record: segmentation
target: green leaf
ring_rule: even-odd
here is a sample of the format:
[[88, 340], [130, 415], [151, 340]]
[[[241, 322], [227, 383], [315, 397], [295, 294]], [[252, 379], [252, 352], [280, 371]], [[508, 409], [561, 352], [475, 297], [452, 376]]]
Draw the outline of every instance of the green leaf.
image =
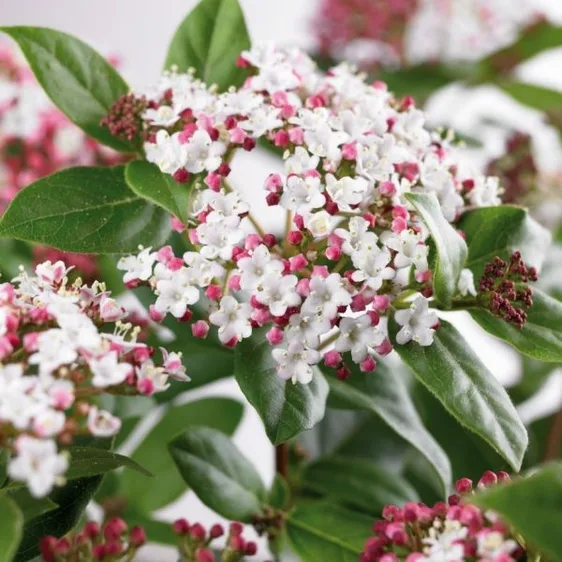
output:
[[371, 534], [372, 518], [368, 516], [327, 503], [317, 503], [312, 505], [299, 507], [289, 515], [287, 522], [287, 534], [290, 544], [303, 562], [317, 562], [321, 560], [332, 562], [356, 562], [363, 549], [364, 544]]
[[37, 498], [33, 497], [26, 487], [22, 487], [10, 490], [6, 490], [6, 492], [17, 505], [21, 512], [25, 521], [27, 521], [42, 514], [53, 510], [58, 507], [49, 497]]
[[274, 508], [283, 510], [287, 508], [289, 504], [291, 494], [289, 486], [286, 480], [278, 473], [276, 473], [271, 488], [268, 493], [267, 502], [268, 505]]
[[402, 478], [398, 475], [381, 469], [376, 463], [361, 459], [353, 459], [335, 456], [318, 461], [307, 468], [304, 479], [304, 489], [326, 496], [328, 500], [332, 500], [378, 518], [384, 506], [392, 504], [400, 506], [409, 501], [418, 501], [417, 492]]
[[66, 476], [68, 480], [87, 477], [102, 474], [121, 467], [128, 468], [137, 472], [142, 475], [145, 479], [145, 485], [149, 485], [146, 478], [154, 476], [151, 472], [147, 470], [136, 461], [128, 457], [103, 449], [91, 447], [74, 446], [68, 449], [71, 455], [71, 461]]
[[103, 476], [95, 476], [89, 478], [79, 479], [71, 481], [62, 488], [55, 488], [48, 497], [59, 507], [33, 518], [25, 523], [22, 540], [15, 558], [13, 562], [24, 562], [39, 554], [39, 540], [46, 535], [52, 535], [56, 537], [61, 537], [70, 531], [76, 525], [99, 484]]
[[0, 562], [12, 562], [14, 556], [17, 551], [19, 543], [22, 538], [24, 518], [22, 513], [15, 502], [3, 492], [0, 496], [0, 512], [2, 515], [2, 523], [0, 526]]
[[191, 184], [179, 184], [171, 175], [162, 173], [157, 166], [146, 161], [135, 160], [127, 163], [125, 174], [126, 180], [130, 188], [139, 196], [150, 201], [166, 210], [186, 224], [188, 219], [188, 209], [191, 190]]
[[490, 509], [497, 513], [520, 533], [529, 544], [548, 555], [548, 559], [554, 561], [562, 561], [562, 533], [560, 533], [560, 511], [562, 504], [562, 464], [558, 463], [546, 466], [537, 472], [526, 477], [519, 477], [510, 482], [480, 492], [469, 498], [471, 502], [486, 510]]
[[464, 231], [468, 247], [468, 257], [466, 265], [474, 274], [476, 282], [482, 276], [485, 264], [497, 256], [503, 259], [508, 259], [515, 250], [519, 250], [528, 265], [540, 268], [550, 245], [550, 233], [531, 218], [524, 209], [516, 206], [503, 205], [496, 207], [487, 207], [470, 210], [463, 214], [457, 225], [460, 230]]
[[435, 300], [444, 307], [450, 308], [453, 296], [457, 293], [457, 283], [467, 257], [467, 247], [464, 240], [444, 217], [437, 198], [434, 194], [409, 193], [404, 196], [413, 205], [428, 229], [436, 248], [433, 282]]
[[328, 385], [323, 375], [318, 370], [309, 384], [292, 383], [281, 379], [277, 374], [274, 360], [271, 355], [271, 346], [265, 338], [263, 330], [251, 338], [244, 340], [236, 346], [235, 377], [242, 391], [248, 400], [257, 411], [263, 421], [267, 435], [274, 445], [282, 443], [317, 424], [324, 417], [326, 400], [328, 393]]
[[502, 81], [497, 84], [501, 90], [518, 102], [522, 104], [546, 113], [553, 111], [559, 111], [562, 104], [562, 92], [554, 90], [541, 86], [529, 83], [510, 81]]
[[484, 309], [469, 309], [470, 314], [486, 331], [510, 344], [526, 356], [546, 362], [562, 362], [562, 303], [537, 289], [533, 289], [533, 304], [528, 313], [527, 321], [522, 329], [518, 329], [513, 325], [508, 323]]
[[196, 76], [209, 85], [216, 84], [221, 92], [232, 86], [241, 86], [248, 73], [236, 66], [237, 59], [242, 51], [250, 48], [251, 43], [242, 11], [238, 0], [202, 0], [183, 21], [176, 31], [169, 48], [164, 68], [169, 69], [175, 64], [182, 73], [192, 66], [196, 71]]
[[122, 95], [128, 93], [129, 87], [116, 70], [100, 55], [90, 47], [73, 36], [49, 28], [17, 26], [0, 28], [17, 42], [29, 63], [39, 83], [58, 108], [74, 123], [96, 140], [122, 152], [134, 152], [135, 148], [131, 143], [119, 140], [110, 134], [108, 129], [101, 126], [100, 120], [107, 115], [113, 103]]
[[3, 448], [0, 451], [0, 489], [4, 486], [8, 477], [7, 470], [8, 464], [10, 457], [10, 453], [7, 449]]
[[164, 243], [170, 233], [170, 218], [165, 211], [149, 203], [132, 192], [125, 182], [123, 166], [111, 168], [99, 168], [81, 167], [67, 169], [37, 181], [18, 193], [0, 220], [0, 237], [14, 238], [31, 242], [46, 244], [65, 251], [88, 253], [125, 253], [138, 251], [138, 244], [158, 247]]
[[[395, 349], [416, 376], [458, 422], [478, 435], [493, 447], [515, 470], [519, 470], [528, 442], [527, 433], [518, 415], [505, 390], [470, 348], [456, 328], [442, 319], [431, 346], [421, 346], [414, 342], [403, 345], [396, 345]], [[398, 329], [395, 322], [391, 321], [388, 328], [394, 337]]]
[[401, 437], [419, 451], [431, 464], [439, 477], [442, 487], [440, 491], [444, 497], [449, 491], [451, 484], [451, 470], [450, 463], [445, 453], [424, 426], [412, 402], [405, 384], [398, 369], [394, 372], [381, 361], [379, 361], [376, 372], [371, 375], [364, 375], [354, 364], [351, 377], [345, 382], [340, 381], [333, 377], [329, 377], [331, 399], [337, 399], [339, 407], [347, 408], [352, 407], [366, 410], [374, 413], [380, 418]]
[[226, 518], [250, 522], [255, 515], [259, 514], [267, 493], [258, 473], [252, 465], [240, 452], [226, 435], [219, 431], [204, 427], [193, 427], [186, 430], [169, 444], [169, 450], [183, 478], [204, 504]]
[[167, 443], [186, 428], [198, 426], [209, 426], [231, 436], [239, 424], [243, 414], [243, 406], [238, 402], [225, 398], [207, 398], [185, 404], [169, 407], [161, 419], [152, 429], [132, 454], [131, 458], [155, 474], [155, 481], [149, 482], [141, 475], [129, 471], [119, 475], [119, 492], [128, 499], [129, 503], [137, 512], [148, 513], [167, 505], [186, 491], [186, 485], [167, 449]]

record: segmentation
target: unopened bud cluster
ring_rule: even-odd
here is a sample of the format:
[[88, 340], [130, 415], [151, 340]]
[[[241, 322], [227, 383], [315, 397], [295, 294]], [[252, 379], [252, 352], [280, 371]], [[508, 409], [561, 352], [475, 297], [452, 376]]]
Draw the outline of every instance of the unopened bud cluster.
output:
[[[470, 503], [470, 495], [473, 491], [473, 482], [467, 478], [462, 478], [456, 483], [457, 494], [450, 497], [447, 503], [440, 502], [431, 507], [421, 503], [408, 502], [401, 508], [391, 505], [383, 509], [383, 520], [378, 521], [373, 525], [374, 537], [367, 540], [359, 562], [514, 562], [527, 559], [524, 550], [513, 535], [508, 526], [500, 518], [490, 511], [484, 511]], [[478, 489], [498, 485], [509, 479], [508, 473], [487, 471], [478, 482]]]

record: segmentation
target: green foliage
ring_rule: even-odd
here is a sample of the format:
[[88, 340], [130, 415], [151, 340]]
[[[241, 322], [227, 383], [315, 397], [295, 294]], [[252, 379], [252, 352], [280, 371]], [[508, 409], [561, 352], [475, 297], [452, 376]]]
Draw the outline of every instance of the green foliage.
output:
[[171, 175], [162, 173], [157, 166], [146, 161], [135, 160], [126, 165], [125, 176], [128, 185], [137, 195], [163, 208], [173, 215], [177, 217], [185, 224], [188, 218], [188, 209], [192, 184], [179, 184]]
[[371, 535], [372, 518], [329, 503], [316, 503], [306, 506], [299, 507], [290, 514], [287, 523], [287, 535], [290, 544], [303, 562], [316, 562], [323, 560], [334, 562], [356, 562], [363, 548], [365, 540]]
[[378, 518], [384, 506], [391, 504], [400, 506], [409, 501], [414, 501], [418, 500], [416, 491], [400, 476], [382, 469], [374, 462], [362, 459], [351, 459], [341, 456], [336, 456], [320, 460], [307, 467], [304, 479], [304, 489], [325, 496], [328, 500], [336, 502]]
[[226, 518], [248, 522], [259, 513], [267, 495], [263, 482], [251, 463], [243, 456], [226, 435], [219, 431], [204, 427], [194, 427], [186, 430], [169, 444], [169, 450], [183, 478], [204, 504]]
[[544, 467], [537, 472], [521, 478], [516, 478], [512, 482], [480, 492], [470, 499], [471, 501], [482, 508], [492, 510], [497, 513], [520, 533], [528, 544], [548, 556], [549, 560], [558, 562], [562, 560], [562, 535], [560, 531], [560, 511], [562, 504], [562, 464], [556, 463]]
[[146, 246], [159, 246], [165, 242], [170, 232], [170, 219], [166, 212], [134, 194], [127, 185], [124, 178], [124, 168], [120, 166], [112, 168], [95, 168], [81, 167], [67, 169], [37, 181], [18, 193], [0, 220], [0, 237], [9, 237], [36, 243], [46, 244], [65, 251], [88, 253], [125, 253], [138, 251], [139, 244]]
[[55, 104], [68, 118], [90, 136], [102, 143], [122, 152], [134, 152], [135, 148], [132, 144], [115, 138], [100, 123], [101, 119], [107, 115], [112, 104], [122, 95], [128, 93], [129, 87], [116, 70], [100, 55], [90, 47], [73, 36], [49, 28], [19, 26], [0, 28], [4, 32], [11, 36], [19, 45], [38, 81]]
[[[395, 349], [416, 376], [458, 422], [481, 437], [506, 459], [515, 470], [519, 470], [528, 442], [527, 433], [505, 390], [474, 353], [456, 329], [446, 321], [441, 320], [441, 324], [435, 335], [433, 345], [423, 347], [414, 342], [403, 345], [396, 345]], [[398, 329], [394, 321], [389, 324], [390, 333], [395, 335]]]
[[11, 562], [18, 548], [23, 532], [24, 516], [16, 503], [5, 493], [0, 493], [0, 512], [2, 516], [0, 527], [0, 562]]
[[430, 195], [417, 193], [411, 193], [404, 196], [413, 205], [428, 229], [436, 248], [436, 252], [433, 276], [434, 295], [437, 302], [445, 308], [450, 308], [453, 297], [456, 293], [458, 280], [467, 258], [467, 246], [463, 239], [444, 217], [435, 194]]
[[346, 408], [358, 408], [374, 413], [384, 421], [393, 431], [419, 451], [431, 463], [440, 480], [440, 492], [443, 497], [448, 493], [451, 483], [451, 470], [450, 463], [445, 453], [424, 426], [411, 400], [399, 369], [393, 371], [380, 360], [376, 372], [372, 374], [365, 374], [360, 372], [357, 366], [351, 366], [352, 374], [348, 381], [342, 382], [332, 377], [329, 378], [331, 392], [330, 397], [330, 405]]
[[267, 500], [268, 505], [274, 508], [284, 510], [289, 506], [291, 492], [288, 484], [284, 477], [277, 473], [276, 472], [271, 488], [268, 493]]
[[328, 390], [328, 385], [322, 373], [316, 372], [312, 381], [308, 385], [282, 380], [276, 373], [275, 362], [271, 355], [271, 346], [264, 337], [263, 330], [236, 346], [235, 377], [243, 393], [261, 417], [267, 434], [272, 443], [276, 445], [285, 442], [303, 431], [311, 428], [323, 418]]
[[196, 76], [209, 85], [217, 84], [220, 91], [225, 91], [229, 86], [241, 86], [247, 74], [243, 69], [236, 68], [236, 62], [240, 53], [251, 46], [250, 38], [238, 0], [202, 0], [180, 25], [176, 31], [169, 48], [164, 68], [169, 69], [174, 65], [182, 72], [194, 67]]

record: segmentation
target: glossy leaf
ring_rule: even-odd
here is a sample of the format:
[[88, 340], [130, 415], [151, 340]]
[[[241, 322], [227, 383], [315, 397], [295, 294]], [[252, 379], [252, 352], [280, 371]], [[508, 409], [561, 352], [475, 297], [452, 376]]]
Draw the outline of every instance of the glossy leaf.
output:
[[470, 498], [473, 503], [487, 510], [492, 510], [497, 513], [520, 533], [529, 544], [543, 552], [550, 560], [558, 562], [562, 560], [562, 533], [560, 533], [560, 511], [562, 504], [562, 464], [557, 463], [546, 466], [534, 474], [520, 478], [516, 478], [512, 482], [496, 486], [481, 492]]
[[70, 120], [92, 137], [102, 143], [122, 152], [134, 152], [135, 148], [131, 143], [117, 139], [110, 134], [108, 129], [101, 126], [100, 122], [108, 113], [113, 103], [122, 95], [128, 93], [129, 87], [116, 70], [96, 51], [75, 37], [52, 29], [37, 27], [16, 26], [0, 28], [4, 32], [11, 36], [18, 44], [29, 63], [39, 83], [55, 104]]
[[71, 459], [68, 471], [66, 475], [68, 480], [87, 477], [105, 473], [118, 468], [123, 467], [136, 471], [144, 477], [146, 485], [149, 485], [145, 478], [154, 476], [153, 474], [131, 458], [104, 449], [76, 446], [69, 449]]
[[22, 514], [25, 522], [42, 514], [53, 510], [58, 507], [49, 497], [37, 498], [33, 497], [27, 488], [23, 486], [15, 489], [11, 489], [4, 491], [17, 505]]
[[323, 375], [318, 370], [309, 384], [294, 384], [290, 381], [284, 381], [277, 374], [274, 361], [271, 355], [271, 346], [264, 337], [262, 331], [249, 339], [245, 340], [236, 346], [235, 376], [240, 388], [262, 419], [267, 434], [272, 443], [276, 445], [285, 442], [303, 431], [311, 428], [323, 418], [328, 390], [328, 385]]
[[550, 234], [541, 226], [529, 216], [523, 208], [506, 205], [496, 207], [485, 207], [472, 210], [465, 212], [456, 226], [465, 233], [469, 252], [466, 267], [470, 268], [474, 274], [476, 282], [482, 276], [485, 264], [497, 256], [506, 260], [516, 250], [520, 251], [527, 264], [538, 268], [542, 265], [550, 243]]
[[519, 103], [546, 113], [559, 111], [562, 101], [562, 92], [534, 84], [514, 81], [502, 81], [497, 84], [503, 91]]
[[457, 291], [458, 280], [467, 258], [467, 247], [464, 240], [444, 217], [437, 198], [434, 194], [409, 193], [404, 196], [413, 205], [428, 229], [436, 248], [433, 282], [435, 300], [445, 308], [450, 308], [453, 297]]
[[14, 238], [31, 242], [46, 244], [65, 251], [88, 253], [118, 253], [137, 252], [139, 244], [158, 247], [164, 243], [170, 233], [170, 219], [165, 211], [149, 203], [131, 191], [124, 180], [124, 168], [120, 166], [112, 168], [93, 168], [83, 167], [67, 169], [37, 181], [18, 193], [0, 220], [0, 237]]
[[424, 426], [412, 402], [405, 384], [399, 371], [394, 372], [381, 361], [372, 375], [362, 374], [356, 366], [352, 367], [352, 376], [345, 382], [339, 381], [333, 377], [329, 377], [331, 393], [331, 399], [337, 399], [337, 405], [346, 408], [354, 407], [370, 411], [379, 417], [402, 438], [424, 455], [433, 467], [441, 482], [441, 493], [444, 497], [449, 491], [451, 484], [451, 470], [450, 463], [445, 453]]
[[17, 550], [22, 537], [24, 518], [22, 513], [15, 502], [5, 493], [0, 493], [0, 511], [1, 515], [0, 536], [0, 562], [12, 562], [13, 557]]
[[274, 508], [283, 510], [287, 508], [289, 504], [291, 494], [288, 483], [281, 475], [277, 473], [274, 478], [272, 486], [268, 493], [267, 504]]
[[127, 164], [125, 175], [127, 183], [134, 192], [141, 197], [148, 200], [162, 208], [181, 220], [185, 224], [188, 218], [188, 208], [191, 190], [191, 185], [178, 183], [171, 175], [162, 173], [157, 166], [146, 161], [135, 160]]
[[[421, 346], [414, 342], [403, 345], [396, 345], [395, 349], [416, 376], [458, 422], [478, 435], [493, 447], [515, 470], [519, 470], [528, 442], [527, 433], [518, 415], [505, 390], [470, 348], [459, 332], [448, 322], [441, 320], [441, 324], [435, 335], [433, 344], [429, 346]], [[395, 322], [389, 322], [390, 333], [395, 336], [397, 329]]]
[[242, 405], [234, 400], [223, 398], [207, 398], [180, 405], [168, 407], [160, 421], [156, 424], [131, 455], [132, 459], [151, 471], [156, 476], [152, 482], [148, 482], [142, 475], [129, 471], [119, 475], [119, 493], [128, 498], [129, 504], [140, 513], [149, 513], [170, 503], [187, 490], [186, 485], [167, 449], [167, 443], [186, 428], [200, 426], [208, 426], [232, 436], [240, 422], [243, 412]]
[[487, 310], [474, 308], [469, 310], [470, 314], [486, 331], [510, 344], [526, 356], [546, 362], [562, 362], [562, 303], [537, 289], [533, 289], [533, 306], [529, 309], [527, 321], [522, 329], [518, 329], [513, 325], [493, 315]]
[[418, 497], [416, 491], [402, 478], [397, 474], [388, 472], [380, 468], [376, 463], [361, 459], [352, 459], [337, 456], [320, 460], [308, 467], [304, 477], [304, 488], [327, 497], [327, 498], [378, 518], [384, 506], [392, 504], [400, 506], [409, 501], [417, 501]]
[[236, 62], [241, 52], [249, 48], [251, 43], [242, 11], [238, 0], [202, 0], [183, 21], [176, 31], [169, 48], [164, 68], [169, 69], [175, 64], [182, 73], [191, 67], [195, 69], [197, 77], [209, 85], [216, 84], [221, 92], [232, 86], [241, 86], [248, 73], [237, 67]]
[[286, 526], [289, 543], [303, 562], [317, 562], [323, 560], [333, 562], [356, 562], [363, 549], [364, 543], [371, 535], [372, 517], [348, 510], [329, 503], [316, 503], [311, 505], [299, 507], [290, 514]]
[[102, 476], [95, 476], [89, 478], [79, 479], [71, 481], [61, 488], [55, 488], [48, 497], [59, 507], [31, 519], [25, 523], [22, 540], [13, 562], [24, 562], [31, 559], [39, 553], [39, 540], [46, 535], [61, 537], [70, 531], [77, 523], [94, 493], [101, 481]]
[[260, 513], [262, 504], [265, 500], [267, 494], [259, 475], [253, 466], [240, 452], [225, 434], [214, 429], [202, 427], [194, 427], [186, 430], [169, 444], [169, 450], [183, 478], [203, 503], [227, 519], [231, 519], [250, 522], [254, 516]]

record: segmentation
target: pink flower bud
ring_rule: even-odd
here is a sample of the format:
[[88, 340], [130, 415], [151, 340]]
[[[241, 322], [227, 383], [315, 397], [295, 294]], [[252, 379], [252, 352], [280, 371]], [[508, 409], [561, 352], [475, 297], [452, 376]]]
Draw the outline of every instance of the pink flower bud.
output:
[[396, 192], [396, 187], [394, 183], [390, 181], [385, 181], [381, 182], [378, 189], [379, 189], [379, 193], [383, 196], [388, 197], [392, 197]]
[[212, 551], [206, 548], [200, 548], [196, 550], [195, 555], [195, 562], [215, 562], [215, 556]]
[[155, 390], [154, 384], [152, 380], [148, 378], [144, 378], [137, 381], [136, 387], [138, 392], [142, 395], [146, 396], [150, 396], [154, 394]]
[[268, 341], [271, 345], [278, 345], [282, 343], [284, 336], [283, 330], [276, 326], [274, 326], [267, 332], [266, 337]]
[[311, 276], [314, 277], [318, 277], [327, 278], [329, 275], [328, 267], [327, 266], [315, 265], [313, 268]]
[[293, 221], [297, 229], [302, 230], [304, 230], [304, 218], [301, 216], [303, 215], [295, 214]]
[[289, 103], [288, 97], [286, 92], [284, 91], [279, 91], [272, 94], [271, 98], [272, 104], [276, 107], [280, 108]]
[[227, 287], [231, 290], [236, 292], [241, 290], [241, 286], [240, 284], [241, 280], [241, 276], [236, 274], [230, 276], [227, 283]]
[[215, 539], [220, 537], [224, 535], [225, 531], [222, 525], [220, 524], [214, 524], [211, 528], [209, 533], [211, 538]]
[[36, 332], [31, 332], [23, 335], [23, 344], [25, 351], [30, 353], [36, 351], [38, 343], [38, 340], [40, 333]]
[[183, 536], [188, 534], [190, 529], [190, 526], [187, 520], [183, 518], [179, 519], [178, 519], [173, 523], [172, 528], [173, 532], [178, 535]]
[[348, 379], [351, 375], [351, 371], [344, 365], [343, 365], [336, 371], [336, 375], [339, 380], [344, 381]]
[[146, 534], [144, 528], [139, 526], [136, 526], [131, 529], [130, 536], [129, 540], [130, 544], [136, 547], [139, 547], [145, 544], [147, 539]]
[[409, 213], [406, 207], [399, 205], [395, 205], [392, 210], [392, 214], [393, 218], [402, 218], [407, 221], [409, 217]]
[[166, 264], [173, 258], [175, 257], [174, 254], [172, 247], [168, 245], [163, 247], [156, 253], [156, 260], [161, 263]]
[[336, 246], [329, 246], [326, 250], [325, 254], [327, 259], [331, 260], [332, 261], [337, 261], [341, 258], [342, 254], [342, 251], [340, 247]]
[[305, 278], [298, 280], [296, 287], [296, 291], [302, 298], [306, 298], [309, 294], [310, 290], [309, 285], [310, 287], [310, 279], [306, 278]]
[[364, 298], [362, 294], [358, 294], [354, 296], [353, 295], [350, 307], [353, 312], [359, 312], [365, 310], [366, 306], [366, 303]]
[[250, 152], [248, 151], [252, 151], [255, 147], [256, 145], [256, 141], [254, 138], [247, 136], [244, 140], [242, 144], [244, 150]]
[[199, 540], [204, 540], [206, 537], [206, 532], [204, 527], [199, 523], [195, 523], [190, 527], [189, 532], [190, 536], [194, 539]]
[[269, 233], [264, 235], [263, 239], [263, 243], [269, 248], [273, 248], [277, 243], [277, 240], [274, 234]]
[[181, 220], [174, 216], [173, 215], [171, 219], [172, 229], [176, 232], [181, 233], [185, 231], [186, 230], [186, 226], [181, 222]]
[[237, 120], [234, 116], [229, 116], [225, 119], [224, 124], [225, 128], [228, 130], [234, 129], [237, 125], [238, 121]]
[[381, 314], [385, 313], [388, 308], [390, 304], [390, 298], [386, 295], [376, 295], [373, 300], [373, 306], [376, 311]]
[[289, 104], [287, 104], [282, 107], [281, 112], [281, 117], [285, 119], [288, 119], [296, 115], [297, 111], [297, 107], [293, 105]]
[[339, 367], [342, 362], [342, 357], [340, 353], [335, 350], [330, 350], [324, 354], [324, 362], [327, 367], [331, 368], [335, 368]]
[[257, 552], [257, 547], [256, 543], [252, 541], [248, 541], [245, 546], [244, 553], [249, 556], [254, 556]]
[[190, 229], [188, 233], [188, 236], [191, 243], [195, 245], [199, 244], [199, 240], [198, 236], [197, 231], [196, 229]]
[[368, 356], [361, 362], [360, 366], [360, 370], [363, 372], [373, 372], [376, 368], [377, 364], [375, 360], [372, 356]]
[[408, 224], [406, 220], [400, 217], [393, 219], [393, 220], [391, 224], [391, 228], [392, 232], [398, 234], [407, 229], [408, 228]]
[[369, 223], [369, 227], [371, 228], [375, 226], [376, 222], [376, 216], [373, 214], [369, 212], [367, 212], [363, 214], [363, 218]]
[[297, 246], [301, 244], [303, 240], [304, 237], [301, 231], [297, 230], [293, 230], [288, 233], [287, 237], [287, 241], [292, 245]]
[[235, 521], [230, 524], [230, 535], [233, 536], [240, 536], [243, 532], [243, 524], [237, 521]]
[[173, 257], [167, 264], [167, 268], [171, 271], [177, 271], [181, 269], [184, 265], [184, 263], [182, 259], [178, 257]]
[[212, 190], [216, 192], [220, 191], [221, 183], [222, 180], [220, 174], [213, 172], [209, 172], [205, 178], [204, 183]]
[[219, 285], [213, 285], [213, 284], [208, 286], [205, 292], [206, 297], [210, 300], [213, 301], [217, 301], [217, 302], [221, 299], [222, 295], [222, 287]]
[[385, 356], [389, 354], [393, 349], [393, 347], [389, 339], [387, 338], [379, 345], [374, 348], [377, 354], [381, 356]]
[[260, 327], [267, 323], [271, 320], [271, 316], [269, 310], [265, 307], [263, 308], [258, 308], [253, 311], [251, 315], [251, 319]]
[[210, 328], [208, 324], [203, 320], [197, 320], [191, 327], [193, 336], [202, 339], [206, 338]]
[[247, 136], [246, 132], [241, 128], [239, 127], [235, 127], [231, 129], [230, 129], [229, 133], [230, 141], [235, 144], [243, 144]]
[[280, 198], [279, 194], [271, 192], [266, 196], [266, 202], [268, 206], [275, 206], [279, 204]]
[[421, 272], [416, 271], [415, 276], [416, 281], [419, 283], [424, 283], [430, 281], [432, 277], [432, 272], [429, 270]]
[[497, 484], [498, 480], [497, 476], [494, 472], [487, 470], [482, 476], [478, 483], [478, 487], [489, 487], [494, 485]]
[[289, 137], [288, 133], [284, 130], [280, 130], [275, 133], [274, 138], [274, 145], [282, 148], [286, 147], [289, 143]]
[[342, 155], [343, 159], [353, 161], [357, 159], [358, 151], [357, 153], [357, 148], [355, 143], [347, 143], [342, 146]]
[[278, 193], [282, 189], [283, 185], [283, 180], [279, 174], [270, 174], [267, 178], [265, 182], [264, 186], [266, 190], [274, 193]]
[[302, 145], [304, 142], [304, 132], [302, 128], [298, 127], [294, 127], [290, 129], [289, 130], [289, 138], [292, 143], [296, 145]]
[[245, 239], [244, 246], [246, 250], [254, 250], [259, 246], [260, 246], [262, 242], [261, 238], [258, 234], [252, 233], [248, 235], [247, 235]]
[[187, 183], [190, 179], [190, 174], [187, 170], [183, 168], [179, 168], [173, 175], [174, 180], [178, 183], [183, 184]]
[[456, 491], [460, 494], [470, 493], [469, 492], [473, 490], [472, 489], [472, 484], [473, 486], [472, 480], [471, 480], [467, 478], [461, 478], [456, 482], [455, 487]]
[[305, 268], [308, 265], [308, 261], [303, 254], [299, 254], [290, 258], [289, 257], [290, 269], [291, 272], [297, 272]]

